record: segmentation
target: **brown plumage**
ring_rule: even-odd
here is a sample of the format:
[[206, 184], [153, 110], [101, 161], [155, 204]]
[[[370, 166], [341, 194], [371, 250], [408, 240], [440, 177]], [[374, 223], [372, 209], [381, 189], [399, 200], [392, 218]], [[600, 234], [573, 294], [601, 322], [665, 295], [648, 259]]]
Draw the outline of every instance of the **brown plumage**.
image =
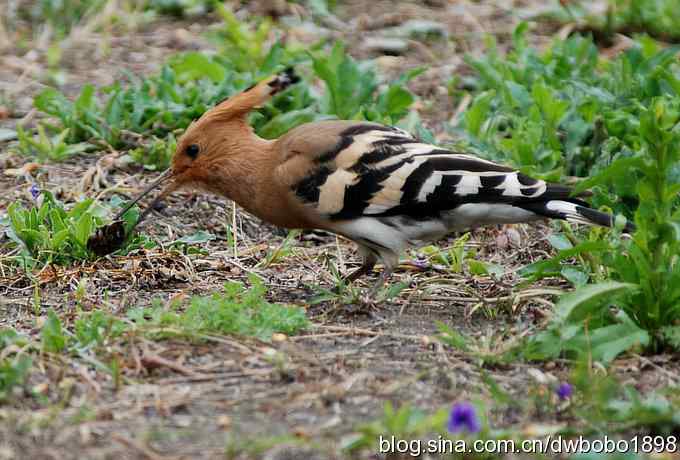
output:
[[[397, 265], [399, 253], [407, 246], [439, 238], [448, 233], [490, 224], [524, 222], [545, 218], [556, 218], [591, 224], [611, 225], [612, 217], [592, 209], [581, 199], [572, 197], [570, 188], [527, 177], [511, 168], [423, 143], [398, 128], [360, 121], [325, 121], [301, 125], [276, 140], [265, 140], [257, 136], [247, 122], [248, 113], [298, 79], [290, 70], [270, 78], [219, 104], [189, 126], [179, 141], [170, 169], [128, 206], [161, 183], [168, 182], [158, 199], [183, 186], [194, 186], [229, 198], [257, 217], [281, 227], [290, 228], [322, 229], [342, 235], [356, 242], [364, 259], [363, 266], [347, 278], [353, 280], [370, 271], [378, 260], [385, 265], [378, 287]], [[94, 238], [92, 247], [101, 247]]]

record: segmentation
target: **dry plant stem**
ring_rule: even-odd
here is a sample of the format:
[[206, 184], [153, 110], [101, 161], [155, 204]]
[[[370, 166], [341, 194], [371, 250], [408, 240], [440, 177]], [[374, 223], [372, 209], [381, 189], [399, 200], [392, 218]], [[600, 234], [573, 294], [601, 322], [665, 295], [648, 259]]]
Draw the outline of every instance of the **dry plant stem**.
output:
[[113, 440], [118, 442], [133, 450], [135, 450], [142, 454], [143, 458], [151, 460], [167, 460], [167, 458], [159, 455], [154, 452], [145, 446], [135, 440], [117, 433], [112, 433], [111, 437]]
[[147, 366], [151, 366], [166, 367], [184, 375], [192, 377], [199, 377], [200, 375], [193, 371], [180, 364], [164, 358], [156, 354], [148, 352], [146, 352], [142, 355], [141, 360], [142, 364]]
[[[314, 327], [314, 329], [318, 329], [350, 335], [381, 336], [390, 337], [400, 339], [417, 341], [421, 341], [423, 336], [419, 335], [412, 335], [382, 331], [375, 331], [363, 328], [326, 325], [319, 325]], [[315, 337], [316, 335], [312, 334], [307, 336], [302, 336], [290, 337], [292, 341], [307, 339]]]

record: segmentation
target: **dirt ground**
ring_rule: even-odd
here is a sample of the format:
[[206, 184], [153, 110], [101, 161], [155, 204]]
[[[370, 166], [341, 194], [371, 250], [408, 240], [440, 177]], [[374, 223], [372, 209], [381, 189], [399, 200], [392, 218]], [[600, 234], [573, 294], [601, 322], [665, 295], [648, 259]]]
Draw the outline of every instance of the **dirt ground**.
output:
[[[135, 340], [119, 351], [124, 367], [124, 384], [117, 389], [114, 380], [94, 363], [46, 355], [28, 385], [46, 397], [41, 402], [26, 395], [0, 407], [0, 459], [174, 459], [215, 458], [320, 459], [351, 458], [340, 449], [359, 424], [379, 417], [387, 400], [397, 405], [408, 402], [426, 411], [471, 398], [491, 398], [482, 376], [487, 372], [512, 398], [523, 399], [536, 383], [536, 374], [564, 381], [570, 370], [560, 361], [542, 364], [500, 363], [480, 367], [477, 357], [444, 346], [433, 338], [438, 320], [489, 345], [489, 352], [500, 352], [545, 322], [555, 297], [549, 293], [567, 287], [555, 281], [519, 288], [516, 269], [553, 253], [545, 237], [553, 230], [546, 224], [475, 230], [468, 246], [477, 250], [479, 259], [502, 265], [507, 271], [501, 280], [402, 265], [392, 279], [410, 285], [396, 299], [368, 307], [328, 302], [313, 305], [314, 285], [333, 286], [327, 260], [333, 260], [344, 273], [359, 264], [353, 245], [328, 234], [306, 233], [296, 239], [292, 255], [264, 269], [255, 267], [269, 249], [279, 245], [286, 234], [246, 214], [222, 198], [191, 192], [178, 192], [141, 229], [158, 241], [171, 241], [199, 230], [211, 231], [217, 239], [201, 245], [202, 252], [187, 254], [163, 247], [64, 268], [46, 269], [32, 278], [4, 264], [0, 276], [0, 327], [8, 326], [37, 339], [41, 319], [35, 315], [36, 284], [42, 313], [53, 307], [66, 325], [75, 320], [78, 310], [102, 309], [121, 316], [131, 307], [219, 290], [226, 280], [244, 280], [253, 272], [265, 279], [270, 301], [304, 306], [314, 326], [307, 333], [268, 343], [250, 339], [215, 337], [206, 342]], [[422, 99], [418, 110], [440, 139], [449, 138], [442, 125], [454, 115], [460, 102], [449, 98], [445, 84], [454, 73], [465, 74], [464, 53], [481, 53], [483, 35], [492, 32], [503, 45], [516, 24], [534, 6], [524, 1], [340, 2], [335, 14], [340, 24], [321, 24], [331, 36], [345, 39], [356, 58], [377, 57], [361, 43], [381, 28], [415, 18], [435, 20], [444, 24], [450, 39], [410, 43], [405, 55], [381, 57], [378, 63], [386, 74], [425, 64], [428, 71], [413, 82], [410, 88]], [[109, 84], [125, 69], [143, 75], [156, 71], [167, 55], [186, 49], [205, 49], [210, 46], [201, 36], [210, 21], [159, 21], [119, 35], [85, 31], [63, 52], [68, 94], [75, 94], [84, 83]], [[21, 119], [32, 116], [32, 95], [44, 87], [45, 49], [30, 53], [7, 45], [0, 56], [0, 88], [11, 94], [14, 106], [1, 126], [12, 127]], [[81, 196], [81, 178], [106, 152], [78, 156], [63, 163], [43, 165], [37, 175], [38, 182], [67, 202]], [[643, 391], [678, 383], [678, 361], [662, 368], [648, 358], [632, 356], [618, 362], [609, 370]], [[489, 415], [494, 427], [529, 427], [536, 424], [570, 424], [558, 415], [530, 416], [491, 409]], [[130, 196], [154, 176], [135, 165], [110, 169], [108, 181]], [[29, 201], [26, 178], [0, 174], [0, 216], [14, 199]], [[7, 144], [0, 144], [0, 168], [19, 168], [27, 159], [6, 153]], [[557, 30], [538, 24], [531, 35], [539, 45]], [[225, 226], [237, 222], [237, 251], [226, 242]], [[243, 16], [269, 6], [265, 1], [244, 6]], [[86, 298], [75, 300], [75, 290], [86, 279]], [[359, 282], [365, 289], [375, 281], [375, 275]], [[379, 458], [373, 452], [355, 458]], [[403, 259], [417, 257], [415, 249]], [[439, 246], [452, 245], [453, 237]]]

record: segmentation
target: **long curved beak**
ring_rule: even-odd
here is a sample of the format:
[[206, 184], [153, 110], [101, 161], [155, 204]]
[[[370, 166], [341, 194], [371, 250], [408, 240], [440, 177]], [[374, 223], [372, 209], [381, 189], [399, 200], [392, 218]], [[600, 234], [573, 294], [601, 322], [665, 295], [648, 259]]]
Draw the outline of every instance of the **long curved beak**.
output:
[[[149, 185], [141, 192], [116, 215], [113, 220], [115, 221], [120, 219], [125, 213], [149, 193], [167, 180], [171, 178], [173, 175], [172, 169], [168, 169]], [[148, 213], [148, 210], [153, 208], [161, 198], [168, 194], [175, 188], [169, 187], [158, 196], [141, 215], [139, 221]]]

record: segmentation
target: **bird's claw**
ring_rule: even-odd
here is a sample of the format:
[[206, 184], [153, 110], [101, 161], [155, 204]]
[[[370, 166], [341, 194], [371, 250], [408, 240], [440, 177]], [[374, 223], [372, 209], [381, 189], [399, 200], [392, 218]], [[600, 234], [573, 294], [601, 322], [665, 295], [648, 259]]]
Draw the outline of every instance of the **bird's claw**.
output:
[[360, 305], [363, 307], [367, 307], [369, 308], [373, 307], [377, 305], [377, 302], [375, 296], [373, 295], [369, 292], [370, 293], [365, 293], [359, 296], [358, 300]]

